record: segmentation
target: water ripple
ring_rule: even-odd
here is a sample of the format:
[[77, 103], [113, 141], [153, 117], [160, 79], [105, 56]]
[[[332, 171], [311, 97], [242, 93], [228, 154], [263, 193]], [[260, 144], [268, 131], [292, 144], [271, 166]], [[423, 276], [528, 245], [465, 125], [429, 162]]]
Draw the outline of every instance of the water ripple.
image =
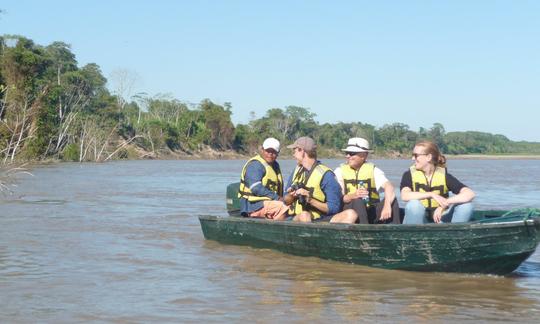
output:
[[[278, 322], [333, 321], [404, 322], [511, 321], [536, 322], [540, 314], [540, 256], [537, 252], [510, 277], [406, 272], [376, 269], [307, 257], [297, 257], [266, 249], [224, 245], [204, 240], [197, 217], [201, 214], [225, 215], [224, 188], [230, 182], [237, 180], [244, 161], [121, 161], [107, 164], [65, 164], [36, 168], [34, 177], [22, 178], [14, 196], [0, 198], [0, 286], [2, 299], [0, 322], [76, 322], [85, 321], [108, 322], [257, 322], [271, 320]], [[506, 209], [535, 201], [540, 193], [540, 164], [523, 161], [461, 161], [451, 160], [449, 170], [478, 192], [477, 206]], [[397, 185], [410, 160], [381, 160], [376, 162], [387, 172], [389, 179]], [[499, 174], [503, 171], [511, 173], [516, 180], [501, 187]], [[286, 174], [292, 170], [294, 161], [283, 161], [282, 166]], [[328, 160], [329, 166], [336, 167], [342, 160]]]

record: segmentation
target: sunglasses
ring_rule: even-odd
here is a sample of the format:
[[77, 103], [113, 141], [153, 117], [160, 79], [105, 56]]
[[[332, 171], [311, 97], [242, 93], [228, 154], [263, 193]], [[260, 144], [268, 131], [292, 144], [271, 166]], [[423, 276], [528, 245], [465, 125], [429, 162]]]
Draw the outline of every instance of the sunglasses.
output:
[[278, 154], [280, 153], [272, 149], [268, 149], [264, 151], [269, 154], [279, 155]]
[[420, 156], [425, 155], [429, 155], [425, 153], [412, 153], [412, 157], [415, 159], [416, 159]]
[[350, 157], [358, 155], [361, 155], [359, 154], [363, 152], [345, 152], [345, 155], [349, 157], [350, 155]]

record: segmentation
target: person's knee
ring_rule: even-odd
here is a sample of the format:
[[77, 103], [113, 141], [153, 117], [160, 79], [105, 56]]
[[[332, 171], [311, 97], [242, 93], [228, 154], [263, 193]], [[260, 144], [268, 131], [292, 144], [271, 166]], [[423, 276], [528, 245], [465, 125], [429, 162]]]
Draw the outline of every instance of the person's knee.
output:
[[455, 206], [454, 209], [451, 222], [453, 223], [466, 222], [470, 221], [471, 218], [473, 213], [473, 204], [469, 202], [467, 203], [460, 204]]
[[468, 203], [463, 203], [455, 206], [456, 211], [464, 212], [469, 213], [469, 212], [472, 213], [474, 208], [472, 203], [470, 202], [466, 202]]
[[296, 216], [295, 216], [294, 220], [300, 222], [310, 222], [312, 221], [311, 214], [309, 212], [303, 211], [303, 212]]
[[346, 219], [350, 221], [350, 223], [354, 223], [358, 217], [358, 215], [354, 210], [350, 209], [345, 211], [345, 215]]
[[353, 224], [355, 223], [358, 216], [356, 212], [352, 209], [347, 209], [338, 214], [335, 215], [330, 221], [330, 223], [344, 223]]
[[405, 216], [403, 222], [403, 224], [421, 224], [425, 222], [425, 208], [419, 200], [411, 200], [406, 204], [405, 209]]

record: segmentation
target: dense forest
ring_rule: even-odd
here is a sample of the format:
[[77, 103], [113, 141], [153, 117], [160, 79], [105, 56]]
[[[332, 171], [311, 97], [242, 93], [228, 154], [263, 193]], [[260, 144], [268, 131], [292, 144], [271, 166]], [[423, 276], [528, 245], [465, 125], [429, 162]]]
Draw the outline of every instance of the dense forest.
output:
[[195, 105], [166, 95], [151, 95], [140, 93], [126, 98], [125, 91], [129, 81], [120, 75], [115, 89], [107, 89], [107, 81], [97, 64], [79, 65], [68, 44], [56, 42], [46, 46], [39, 45], [22, 36], [2, 35], [0, 42], [0, 164], [9, 164], [13, 162], [58, 159], [68, 161], [101, 161], [126, 158], [158, 158], [177, 153], [192, 155], [203, 150], [230, 151], [244, 154], [253, 152], [266, 136], [274, 136], [286, 144], [303, 135], [312, 136], [319, 144], [323, 154], [330, 155], [343, 147], [349, 137], [361, 136], [371, 140], [377, 154], [391, 156], [407, 155], [417, 140], [425, 138], [435, 140], [446, 154], [540, 154], [540, 143], [514, 142], [504, 136], [472, 131], [464, 132], [447, 132], [440, 122], [414, 132], [407, 124], [393, 123], [378, 127], [360, 121], [330, 124], [316, 122], [315, 114], [305, 107], [291, 106], [280, 108], [269, 108], [264, 116], [257, 118], [253, 114], [249, 123], [234, 125], [231, 120], [232, 106], [229, 102], [221, 105], [206, 99]]

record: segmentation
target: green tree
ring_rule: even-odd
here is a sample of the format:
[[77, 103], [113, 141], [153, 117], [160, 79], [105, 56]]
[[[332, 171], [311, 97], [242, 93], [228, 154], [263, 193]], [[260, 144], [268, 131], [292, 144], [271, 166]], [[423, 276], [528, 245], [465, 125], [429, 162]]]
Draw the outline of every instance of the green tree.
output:
[[492, 154], [509, 153], [511, 152], [510, 148], [512, 143], [509, 139], [502, 135], [495, 135], [482, 132], [469, 131], [467, 132], [451, 132], [445, 135], [445, 142], [447, 143], [448, 153], [453, 154]]
[[387, 124], [377, 130], [375, 134], [376, 144], [384, 149], [398, 152], [403, 153], [409, 151], [414, 145], [417, 139], [417, 134], [414, 132], [409, 130], [409, 126], [405, 124], [401, 123], [394, 123], [392, 124]]
[[432, 127], [430, 129], [427, 135], [439, 148], [442, 152], [446, 152], [447, 151], [447, 147], [444, 139], [446, 132], [444, 126], [440, 123], [434, 123]]
[[204, 99], [199, 105], [202, 112], [206, 128], [210, 131], [210, 136], [205, 143], [215, 148], [226, 149], [231, 147], [232, 142], [234, 135], [234, 127], [230, 117], [232, 113], [231, 110], [231, 106], [228, 102], [223, 106], [215, 104], [208, 99]]
[[[47, 114], [47, 108], [43, 104], [43, 99], [48, 95], [50, 88], [44, 76], [51, 63], [49, 58], [41, 46], [36, 45], [30, 40], [21, 36], [5, 36], [2, 44], [3, 52], [0, 58], [0, 73], [6, 85], [0, 114], [3, 118], [0, 134], [5, 156], [4, 161], [13, 160], [16, 155], [24, 151], [26, 143], [35, 136], [42, 117]], [[6, 46], [6, 40], [10, 42], [13, 46]], [[28, 158], [32, 158], [35, 154], [31, 154]]]
[[374, 146], [373, 140], [375, 132], [375, 128], [373, 125], [365, 124], [360, 122], [352, 123], [346, 123], [340, 122], [336, 124], [332, 124], [326, 123], [320, 126], [317, 133], [318, 135], [317, 141], [320, 145], [335, 149], [340, 149], [345, 146], [349, 138], [356, 137], [361, 137], [367, 139], [371, 144], [373, 148]]
[[315, 137], [313, 134], [315, 133], [318, 127], [318, 123], [314, 119], [317, 114], [310, 112], [309, 108], [307, 108], [296, 106], [286, 106], [285, 109], [285, 114], [289, 121], [290, 126], [289, 131], [286, 135], [288, 140], [294, 140], [301, 136], [311, 135]]

